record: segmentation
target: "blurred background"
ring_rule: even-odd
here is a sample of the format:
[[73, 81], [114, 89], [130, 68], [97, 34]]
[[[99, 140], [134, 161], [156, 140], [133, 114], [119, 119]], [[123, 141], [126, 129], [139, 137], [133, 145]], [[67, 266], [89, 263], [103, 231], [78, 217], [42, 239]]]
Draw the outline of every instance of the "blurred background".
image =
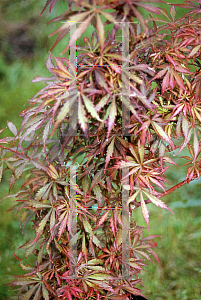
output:
[[[54, 23], [45, 25], [51, 19], [64, 11], [65, 5], [60, 0], [50, 15], [47, 9], [41, 17], [40, 13], [45, 5], [45, 0], [0, 0], [0, 129], [5, 128], [8, 120], [13, 122], [19, 130], [22, 120], [19, 116], [20, 112], [26, 108], [28, 99], [32, 98], [44, 85], [40, 83], [32, 83], [33, 78], [39, 76], [51, 76], [44, 65], [49, 54], [49, 50], [55, 39], [54, 37], [49, 39], [48, 35], [59, 27]], [[160, 259], [161, 265], [149, 263], [142, 275], [147, 290], [143, 288], [145, 296], [150, 300], [174, 299], [191, 300], [201, 299], [201, 262], [200, 247], [201, 231], [200, 227], [201, 219], [201, 201], [200, 194], [201, 181], [197, 180], [181, 188], [163, 199], [174, 212], [174, 215], [149, 203], [150, 217], [150, 233], [145, 229], [145, 235], [154, 234], [162, 236], [156, 239], [158, 243], [157, 253]], [[14, 203], [14, 198], [8, 198], [0, 202], [0, 299], [4, 300], [17, 295], [7, 284], [12, 281], [11, 276], [23, 274], [18, 262], [13, 255], [13, 251], [21, 260], [24, 255], [24, 250], [18, 250], [19, 247], [34, 236], [30, 224], [26, 227], [23, 234], [20, 225], [20, 217], [13, 211], [6, 212]], [[180, 173], [175, 166], [170, 168], [168, 172], [169, 188], [185, 179], [187, 167], [182, 167]], [[0, 184], [1, 198], [5, 197], [8, 193], [9, 183], [9, 170], [4, 175]], [[52, 56], [59, 56], [68, 41], [62, 41], [53, 51]], [[138, 208], [135, 213], [137, 222], [139, 226], [147, 227]], [[22, 182], [20, 182], [11, 190], [11, 194], [17, 192]], [[188, 11], [176, 8], [179, 17], [183, 15]], [[22, 263], [31, 263], [35, 257], [30, 257]], [[85, 35], [90, 37], [93, 27], [90, 27]], [[11, 133], [6, 130], [1, 134], [1, 138]], [[144, 17], [149, 17], [148, 12], [143, 12]], [[187, 151], [183, 151], [181, 155], [188, 155]], [[174, 3], [181, 3], [181, 1], [174, 1]]]

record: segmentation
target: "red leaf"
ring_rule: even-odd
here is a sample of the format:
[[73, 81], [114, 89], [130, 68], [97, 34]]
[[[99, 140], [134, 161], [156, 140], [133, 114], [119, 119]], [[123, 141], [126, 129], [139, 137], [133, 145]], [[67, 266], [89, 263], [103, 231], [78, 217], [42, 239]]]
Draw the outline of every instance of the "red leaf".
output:
[[180, 76], [176, 71], [172, 70], [174, 77], [177, 83], [180, 87], [186, 91], [186, 89], [183, 83], [183, 81], [181, 77]]
[[170, 73], [168, 72], [167, 72], [163, 79], [162, 84], [162, 95], [167, 88], [169, 84], [170, 77]]
[[152, 255], [159, 264], [160, 266], [160, 261], [158, 257], [158, 256], [154, 250], [150, 248], [150, 249], [147, 250], [148, 252], [152, 254]]
[[174, 77], [172, 73], [170, 73], [170, 86], [173, 90], [175, 86], [175, 82]]
[[18, 258], [14, 252], [13, 253], [14, 257], [19, 261], [20, 261], [21, 263], [22, 259]]
[[107, 218], [110, 212], [110, 210], [107, 211], [107, 212], [103, 214], [103, 215], [99, 221], [99, 222], [95, 229], [93, 230], [95, 230], [103, 224]]
[[172, 57], [167, 54], [165, 56], [168, 61], [169, 62], [174, 65], [175, 68], [176, 66], [175, 62], [172, 58]]
[[155, 75], [157, 76], [153, 76], [155, 77], [151, 79], [151, 82], [156, 79], [163, 77], [163, 76], [166, 72], [168, 69], [168, 65], [166, 68], [160, 71]]

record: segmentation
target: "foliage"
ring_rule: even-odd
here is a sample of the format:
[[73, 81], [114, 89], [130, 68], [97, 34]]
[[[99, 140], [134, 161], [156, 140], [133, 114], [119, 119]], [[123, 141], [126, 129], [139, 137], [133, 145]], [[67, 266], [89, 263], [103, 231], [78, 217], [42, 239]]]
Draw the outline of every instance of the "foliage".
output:
[[[35, 77], [34, 82], [44, 81], [47, 85], [30, 100], [30, 106], [21, 113], [23, 119], [19, 132], [13, 122], [7, 121], [8, 128], [14, 136], [1, 139], [1, 158], [0, 173], [9, 168], [12, 172], [9, 191], [16, 181], [23, 178], [23, 184], [15, 196], [17, 204], [12, 208], [22, 212], [21, 221], [24, 227], [31, 220], [36, 237], [19, 247], [26, 250], [25, 259], [32, 253], [37, 256], [34, 266], [23, 264], [22, 260], [15, 256], [23, 270], [27, 271], [26, 275], [17, 276], [12, 285], [21, 287], [19, 293], [23, 299], [83, 299], [127, 299], [132, 294], [141, 295], [141, 291], [137, 286], [142, 283], [138, 276], [145, 266], [144, 261], [151, 260], [150, 254], [159, 262], [157, 255], [153, 249], [158, 245], [154, 240], [156, 235], [144, 237], [142, 227], [137, 226], [134, 216], [135, 207], [141, 206], [142, 214], [148, 227], [149, 223], [149, 212], [146, 204], [151, 203], [170, 210], [160, 198], [200, 176], [200, 143], [199, 139], [201, 115], [200, 100], [200, 29], [199, 8], [190, 1], [183, 6], [192, 9], [186, 16], [177, 20], [175, 6], [170, 6], [170, 16], [165, 9], [158, 9], [141, 1], [68, 1], [66, 12], [51, 21], [68, 21], [52, 34], [58, 34], [54, 47], [76, 26], [73, 22], [82, 22], [73, 33], [64, 53], [80, 38], [90, 23], [96, 28], [91, 38], [83, 38], [86, 47], [79, 47], [77, 67], [66, 58], [48, 57], [46, 65], [52, 78]], [[183, 156], [189, 166], [185, 180], [167, 191], [164, 185], [169, 164], [177, 165], [169, 154], [178, 154], [188, 146], [191, 157]], [[121, 51], [124, 46], [115, 36], [121, 32], [119, 22], [132, 22], [136, 17], [140, 24], [143, 32], [139, 32], [139, 24], [131, 23], [129, 40], [130, 52], [129, 57], [123, 57]], [[130, 268], [129, 278], [122, 277], [122, 254], [126, 247], [130, 255], [123, 263]], [[151, 16], [149, 20], [144, 20], [137, 7], [141, 7], [151, 12], [165, 16], [166, 20]], [[125, 108], [130, 111], [130, 124], [122, 123], [122, 113], [126, 122]], [[126, 229], [129, 234], [129, 245], [124, 244], [122, 236]], [[111, 31], [105, 34], [105, 25], [117, 22]], [[48, 0], [45, 7], [50, 6], [50, 11], [57, 1]], [[129, 229], [124, 218], [126, 212], [130, 217]], [[122, 192], [129, 196], [126, 203], [122, 202]], [[129, 134], [122, 133], [122, 129], [127, 129]], [[72, 277], [76, 271], [78, 276]], [[154, 27], [148, 26], [149, 21]], [[78, 165], [75, 163], [81, 157]]]

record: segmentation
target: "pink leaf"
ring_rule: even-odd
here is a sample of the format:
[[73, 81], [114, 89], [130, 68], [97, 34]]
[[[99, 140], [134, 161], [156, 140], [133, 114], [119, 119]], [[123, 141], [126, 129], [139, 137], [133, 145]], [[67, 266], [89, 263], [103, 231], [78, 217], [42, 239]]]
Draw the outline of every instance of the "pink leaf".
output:
[[103, 224], [107, 218], [110, 212], [110, 210], [107, 211], [107, 212], [103, 214], [103, 215], [99, 221], [99, 222], [95, 229], [93, 230], [95, 230]]
[[172, 57], [167, 54], [165, 56], [168, 62], [169, 62], [174, 65], [175, 68], [176, 66], [175, 62], [172, 58]]
[[147, 250], [148, 252], [152, 254], [152, 255], [159, 264], [160, 264], [160, 260], [159, 260], [158, 256], [154, 250], [150, 248], [151, 249]]
[[168, 87], [170, 78], [170, 74], [171, 73], [167, 72], [163, 79], [162, 84], [162, 95]]
[[150, 81], [152, 81], [159, 78], [163, 77], [163, 75], [167, 72], [168, 68], [168, 65], [166, 68], [160, 71], [156, 74], [156, 77], [155, 75], [153, 79], [152, 77], [152, 80]]
[[149, 212], [144, 200], [143, 196], [142, 191], [140, 191], [140, 195], [141, 207], [142, 213], [145, 220], [147, 224], [148, 229], [149, 231]]
[[109, 116], [108, 125], [107, 140], [109, 137], [109, 135], [113, 126], [114, 126], [115, 120], [116, 114], [117, 116], [117, 111], [116, 106], [115, 97], [113, 97], [112, 104], [110, 105]]

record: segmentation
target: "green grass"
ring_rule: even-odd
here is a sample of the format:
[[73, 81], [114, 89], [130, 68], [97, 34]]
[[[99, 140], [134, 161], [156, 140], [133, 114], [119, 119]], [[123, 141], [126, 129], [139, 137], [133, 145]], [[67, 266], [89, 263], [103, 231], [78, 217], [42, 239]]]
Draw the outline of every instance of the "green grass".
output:
[[[24, 274], [24, 271], [20, 269], [19, 262], [14, 258], [13, 251], [19, 258], [23, 259], [24, 252], [18, 249], [20, 246], [30, 239], [34, 237], [32, 229], [31, 224], [27, 224], [25, 228], [23, 234], [22, 232], [23, 224], [21, 229], [20, 226], [20, 218], [18, 214], [16, 217], [16, 212], [14, 211], [7, 212], [15, 203], [13, 198], [8, 198], [2, 201], [1, 200], [0, 213], [1, 216], [0, 221], [0, 238], [1, 242], [0, 251], [0, 299], [3, 300], [13, 295], [16, 295], [16, 292], [13, 292], [11, 287], [8, 287], [7, 284], [11, 282], [14, 278], [10, 277], [16, 275]], [[8, 195], [8, 185], [9, 178], [5, 175], [0, 185], [1, 193], [1, 198], [2, 198]], [[22, 181], [16, 185], [11, 194], [17, 192], [21, 185]], [[34, 260], [29, 257], [26, 263], [29, 263]]]
[[[150, 231], [145, 230], [145, 235], [154, 234], [162, 236], [155, 239], [158, 244], [157, 252], [161, 265], [159, 265], [153, 260], [154, 264], [149, 263], [142, 275], [144, 279], [144, 283], [147, 289], [144, 294], [150, 300], [171, 300], [175, 299], [188, 300], [192, 300], [201, 299], [201, 264], [200, 241], [201, 235], [200, 224], [201, 220], [200, 209], [201, 205], [200, 194], [200, 190], [201, 180], [199, 179], [186, 185], [175, 191], [170, 195], [165, 196], [162, 200], [173, 210], [174, 214], [166, 210], [158, 208], [152, 204], [148, 205], [150, 216]], [[179, 173], [174, 165], [169, 172], [169, 181], [171, 181], [171, 186], [180, 182], [185, 179], [186, 168], [181, 168]], [[146, 227], [139, 207], [135, 213], [138, 226]]]
[[[160, 267], [155, 261], [153, 265], [149, 264], [145, 272], [140, 275], [144, 278], [144, 283], [147, 289], [143, 294], [151, 300], [159, 300], [166, 299], [171, 300], [175, 299], [190, 300], [201, 299], [201, 271], [200, 248], [200, 236], [201, 238], [200, 223], [201, 220], [199, 208], [193, 208], [189, 209], [185, 208], [174, 208], [174, 215], [167, 211], [150, 207], [150, 230], [149, 234], [157, 234], [161, 236], [161, 238], [156, 238], [158, 245], [157, 253], [161, 263]], [[136, 217], [138, 225], [144, 224], [140, 212], [136, 212]]]

